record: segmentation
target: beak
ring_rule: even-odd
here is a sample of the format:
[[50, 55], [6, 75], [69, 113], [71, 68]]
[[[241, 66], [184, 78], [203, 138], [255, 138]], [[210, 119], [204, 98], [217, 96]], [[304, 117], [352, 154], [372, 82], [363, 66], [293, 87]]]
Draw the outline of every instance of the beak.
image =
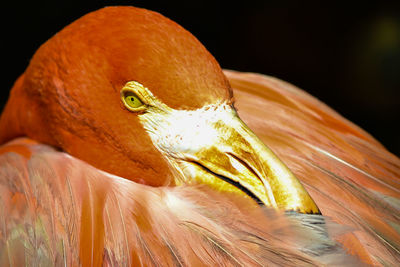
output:
[[214, 138], [212, 143], [206, 142], [207, 146], [197, 149], [191, 153], [185, 153], [185, 160], [181, 161], [179, 164], [185, 175], [199, 183], [207, 184], [222, 191], [228, 191], [236, 193], [245, 194], [260, 203], [281, 210], [312, 214], [320, 214], [318, 207], [300, 182], [282, 161], [267, 147], [260, 140], [237, 115], [234, 111], [231, 118], [212, 122], [207, 128], [212, 130]]
[[155, 98], [151, 93], [146, 91], [150, 98], [145, 101], [151, 104], [146, 108], [146, 112], [138, 117], [151, 138], [154, 144], [170, 163], [175, 174], [174, 181], [176, 185], [193, 183], [198, 184], [206, 184], [218, 190], [250, 197], [260, 203], [280, 210], [314, 214], [320, 214], [318, 207], [300, 182], [282, 161], [267, 147], [261, 141], [238, 116], [235, 109], [231, 106], [225, 103], [209, 105], [197, 110], [190, 111], [172, 109]]

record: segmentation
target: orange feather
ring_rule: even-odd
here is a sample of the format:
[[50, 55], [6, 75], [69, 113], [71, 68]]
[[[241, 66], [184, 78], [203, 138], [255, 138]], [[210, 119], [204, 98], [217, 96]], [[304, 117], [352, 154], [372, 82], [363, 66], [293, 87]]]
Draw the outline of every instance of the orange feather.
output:
[[373, 264], [386, 263], [394, 266], [400, 259], [400, 234], [398, 230], [400, 215], [400, 160], [388, 151], [370, 135], [316, 99], [292, 85], [271, 77], [254, 74], [245, 74], [229, 71], [225, 72], [234, 90], [236, 106], [241, 117], [257, 135], [277, 153], [303, 183], [325, 216], [340, 224], [351, 226], [354, 230], [353, 234], [348, 234], [340, 239], [349, 252], [357, 255], [367, 263]]
[[[324, 218], [319, 215], [299, 215], [306, 222], [300, 223], [296, 216], [292, 218], [270, 209], [262, 209], [233, 195], [223, 195], [206, 187], [192, 186], [170, 187], [152, 187], [140, 184], [105, 173], [79, 160], [45, 145], [35, 143], [28, 139], [17, 139], [2, 147], [0, 152], [1, 202], [0, 216], [3, 225], [0, 231], [0, 262], [2, 266], [20, 264], [22, 258], [28, 263], [74, 266], [80, 264], [84, 266], [115, 265], [143, 266], [198, 265], [219, 266], [242, 265], [280, 265], [289, 266], [331, 264], [354, 266], [356, 259], [345, 255], [338, 246], [324, 235], [324, 231], [320, 226]], [[6, 151], [9, 146], [31, 150], [31, 157]]]

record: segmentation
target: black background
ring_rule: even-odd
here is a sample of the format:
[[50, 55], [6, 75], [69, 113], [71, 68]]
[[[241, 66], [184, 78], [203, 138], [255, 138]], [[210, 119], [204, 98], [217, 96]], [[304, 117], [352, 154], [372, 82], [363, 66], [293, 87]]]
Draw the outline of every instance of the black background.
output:
[[343, 115], [369, 132], [385, 145], [393, 153], [400, 155], [400, 135], [398, 129], [400, 110], [400, 1], [387, 2], [383, 1], [348, 1], [344, 2], [308, 1], [244, 1], [240, 3], [223, 1], [65, 1], [36, 1], [2, 3], [1, 12], [1, 44], [2, 82], [0, 108], [4, 105], [10, 88], [17, 77], [23, 72], [36, 49], [45, 41], [67, 24], [89, 12], [105, 6], [116, 5], [132, 5], [157, 11], [177, 22], [196, 36], [216, 58], [223, 68], [262, 73], [275, 76], [299, 86], [326, 103]]

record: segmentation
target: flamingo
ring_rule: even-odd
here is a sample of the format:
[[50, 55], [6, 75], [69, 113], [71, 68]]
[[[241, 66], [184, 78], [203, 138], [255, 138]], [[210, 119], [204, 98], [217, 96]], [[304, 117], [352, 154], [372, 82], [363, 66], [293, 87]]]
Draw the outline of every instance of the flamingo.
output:
[[0, 261], [2, 266], [43, 265], [91, 266], [230, 265], [260, 266], [269, 265], [299, 266], [326, 265], [369, 265], [394, 266], [400, 261], [399, 194], [400, 160], [367, 133], [316, 99], [292, 85], [275, 78], [264, 75], [223, 70], [197, 39], [177, 24], [157, 13], [135, 7], [108, 7], [88, 14], [63, 29], [38, 49], [25, 72], [16, 80], [0, 120], [0, 204]]

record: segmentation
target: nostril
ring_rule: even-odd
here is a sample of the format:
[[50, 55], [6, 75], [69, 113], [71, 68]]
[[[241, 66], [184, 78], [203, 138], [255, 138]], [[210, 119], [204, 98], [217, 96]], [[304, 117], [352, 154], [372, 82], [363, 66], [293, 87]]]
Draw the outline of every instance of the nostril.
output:
[[241, 158], [230, 152], [225, 153], [236, 160], [250, 171], [254, 176], [259, 178], [260, 180], [261, 176], [260, 178], [259, 176], [253, 168], [243, 160]]

